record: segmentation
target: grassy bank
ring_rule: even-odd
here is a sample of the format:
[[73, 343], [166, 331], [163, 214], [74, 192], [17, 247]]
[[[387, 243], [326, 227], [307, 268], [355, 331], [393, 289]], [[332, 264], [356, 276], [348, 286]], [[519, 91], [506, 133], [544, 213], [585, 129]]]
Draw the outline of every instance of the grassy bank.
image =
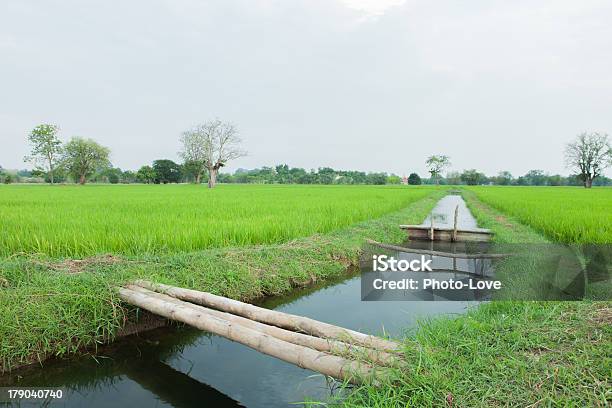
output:
[[[21, 255], [0, 259], [0, 363], [3, 370], [53, 355], [66, 355], [111, 339], [127, 319], [127, 310], [123, 308], [114, 290], [115, 286], [136, 278], [143, 278], [184, 287], [195, 288], [243, 300], [249, 300], [265, 295], [281, 294], [299, 286], [340, 274], [349, 266], [357, 263], [360, 248], [365, 237], [387, 242], [401, 242], [406, 236], [396, 227], [401, 223], [420, 223], [443, 193], [443, 190], [425, 189], [425, 193], [416, 199], [408, 199], [409, 204], [400, 210], [324, 234], [317, 234], [278, 244], [210, 249], [186, 253], [140, 255], [100, 255], [78, 260], [55, 258], [43, 255]], [[420, 190], [412, 190], [419, 195]]]
[[[353, 407], [447, 406], [471, 407], [485, 406], [608, 406], [611, 397], [612, 347], [612, 306], [610, 302], [581, 301], [577, 302], [506, 302], [484, 304], [457, 318], [441, 318], [423, 323], [413, 336], [404, 342], [409, 369], [396, 372], [395, 378], [383, 386], [375, 388], [366, 386], [355, 389], [341, 405]], [[476, 194], [467, 192], [464, 196], [480, 225], [494, 230], [498, 243], [545, 243], [549, 240], [511, 216], [491, 208], [476, 199]]]

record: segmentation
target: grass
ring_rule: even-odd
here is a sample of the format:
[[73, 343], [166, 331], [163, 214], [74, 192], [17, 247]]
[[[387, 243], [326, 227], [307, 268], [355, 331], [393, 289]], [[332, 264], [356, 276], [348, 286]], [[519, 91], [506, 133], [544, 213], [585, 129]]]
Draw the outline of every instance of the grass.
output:
[[[112, 255], [92, 257], [77, 261], [52, 257], [42, 254], [26, 254], [0, 259], [0, 371], [55, 355], [63, 356], [111, 339], [127, 319], [128, 313], [117, 297], [114, 287], [136, 278], [143, 278], [184, 287], [199, 289], [241, 300], [252, 300], [260, 296], [285, 293], [294, 288], [340, 275], [351, 265], [357, 264], [362, 243], [367, 238], [390, 242], [401, 242], [406, 236], [396, 227], [402, 223], [417, 223], [422, 221], [435, 203], [445, 193], [438, 189], [413, 189], [409, 192], [422, 199], [406, 198], [407, 205], [398, 211], [322, 234], [317, 234], [276, 244], [212, 248], [193, 252], [155, 253], [140, 255]], [[315, 192], [324, 196], [325, 189], [313, 188]], [[304, 194], [307, 189], [297, 188], [298, 193]], [[331, 196], [335, 196], [335, 189], [330, 189]], [[380, 191], [394, 191], [384, 188]], [[293, 198], [285, 196], [292, 203]]]
[[77, 186], [40, 186], [17, 185], [0, 187], [0, 257], [18, 253], [39, 253], [57, 257], [70, 257], [89, 256], [104, 253], [135, 255], [195, 251], [210, 248], [278, 243], [319, 233], [325, 233], [401, 209], [431, 193], [434, 189], [430, 187], [408, 188], [401, 186], [333, 186], [221, 185], [211, 190], [202, 186], [188, 185], [103, 185]]
[[[608, 406], [611, 399], [612, 345], [612, 304], [608, 301], [599, 302], [587, 300], [572, 302], [552, 302], [500, 301], [483, 304], [458, 318], [443, 317], [423, 322], [415, 332], [405, 340], [405, 354], [409, 369], [395, 371], [395, 376], [380, 387], [362, 386], [355, 389], [345, 400], [339, 401], [338, 405], [350, 407], [393, 407], [416, 406], [478, 407], [499, 406], [588, 406], [601, 407]], [[512, 216], [485, 205], [477, 199], [480, 195], [478, 190], [463, 193], [469, 206], [481, 226], [493, 229], [498, 243], [550, 243], [550, 240]], [[592, 206], [589, 215], [601, 220], [606, 220], [607, 213], [592, 214]], [[575, 218], [584, 220], [590, 218], [579, 211], [573, 211]], [[551, 233], [560, 240], [578, 235]], [[570, 202], [574, 194], [574, 189], [567, 189]], [[505, 200], [508, 193], [500, 189], [500, 194]], [[519, 197], [520, 190], [508, 189]], [[579, 237], [592, 236], [587, 231]], [[534, 220], [534, 225], [545, 225]], [[549, 202], [553, 209], [556, 202]], [[568, 224], [560, 223], [562, 229]]]
[[415, 336], [405, 342], [405, 354], [412, 367], [406, 371], [397, 372], [394, 380], [380, 387], [360, 387], [341, 404], [352, 407], [383, 407], [434, 406], [438, 407], [543, 406], [605, 407], [610, 399], [610, 374], [612, 367], [610, 363], [612, 330], [609, 321], [612, 310], [609, 304], [585, 302], [546, 303], [528, 302], [493, 302], [482, 306], [457, 319], [439, 319], [423, 323]]
[[612, 188], [596, 188], [590, 189], [566, 187], [489, 187], [470, 187], [479, 200], [543, 234], [554, 242], [571, 243], [612, 243]]

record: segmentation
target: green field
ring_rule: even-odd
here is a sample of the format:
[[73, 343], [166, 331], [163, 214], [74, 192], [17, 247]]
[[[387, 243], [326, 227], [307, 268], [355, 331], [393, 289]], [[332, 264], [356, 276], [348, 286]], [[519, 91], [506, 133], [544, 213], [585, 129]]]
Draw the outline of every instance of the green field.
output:
[[529, 226], [540, 232], [553, 241], [567, 243], [612, 243], [612, 188], [596, 188], [590, 189], [566, 187], [492, 187], [474, 187], [469, 189], [475, 192], [479, 200]]
[[107, 253], [131, 254], [164, 253], [201, 250], [206, 248], [276, 243], [317, 233], [324, 233], [397, 210], [428, 195], [434, 190], [430, 187], [380, 186], [337, 186], [223, 185], [211, 190], [202, 186], [188, 185], [138, 185], [44, 186], [0, 186], [0, 256], [18, 253], [40, 253], [52, 256], [73, 257]]

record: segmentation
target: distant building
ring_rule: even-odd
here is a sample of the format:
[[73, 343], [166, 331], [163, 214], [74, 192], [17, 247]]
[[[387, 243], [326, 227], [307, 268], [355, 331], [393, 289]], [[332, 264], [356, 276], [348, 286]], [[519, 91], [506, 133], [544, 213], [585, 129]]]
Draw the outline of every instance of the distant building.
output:
[[404, 185], [408, 185], [408, 180], [407, 176], [404, 175], [402, 178], [402, 182], [400, 182]]

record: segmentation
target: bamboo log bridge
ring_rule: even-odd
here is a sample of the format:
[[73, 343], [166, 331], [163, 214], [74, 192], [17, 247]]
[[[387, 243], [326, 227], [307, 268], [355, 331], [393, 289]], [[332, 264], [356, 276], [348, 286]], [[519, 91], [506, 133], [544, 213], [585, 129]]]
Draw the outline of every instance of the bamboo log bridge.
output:
[[119, 289], [119, 296], [126, 302], [171, 320], [175, 320], [240, 343], [256, 350], [304, 368], [312, 370], [337, 379], [353, 383], [370, 382], [376, 383], [380, 376], [387, 375], [388, 368], [404, 364], [398, 354], [402, 347], [399, 343], [336, 326], [304, 317], [284, 313], [259, 307], [213, 294], [140, 280]]
[[407, 230], [409, 239], [439, 241], [466, 242], [477, 242], [490, 241], [492, 234], [491, 230], [486, 229], [455, 229], [446, 227], [437, 227], [433, 228], [421, 225], [400, 225], [401, 229]]

